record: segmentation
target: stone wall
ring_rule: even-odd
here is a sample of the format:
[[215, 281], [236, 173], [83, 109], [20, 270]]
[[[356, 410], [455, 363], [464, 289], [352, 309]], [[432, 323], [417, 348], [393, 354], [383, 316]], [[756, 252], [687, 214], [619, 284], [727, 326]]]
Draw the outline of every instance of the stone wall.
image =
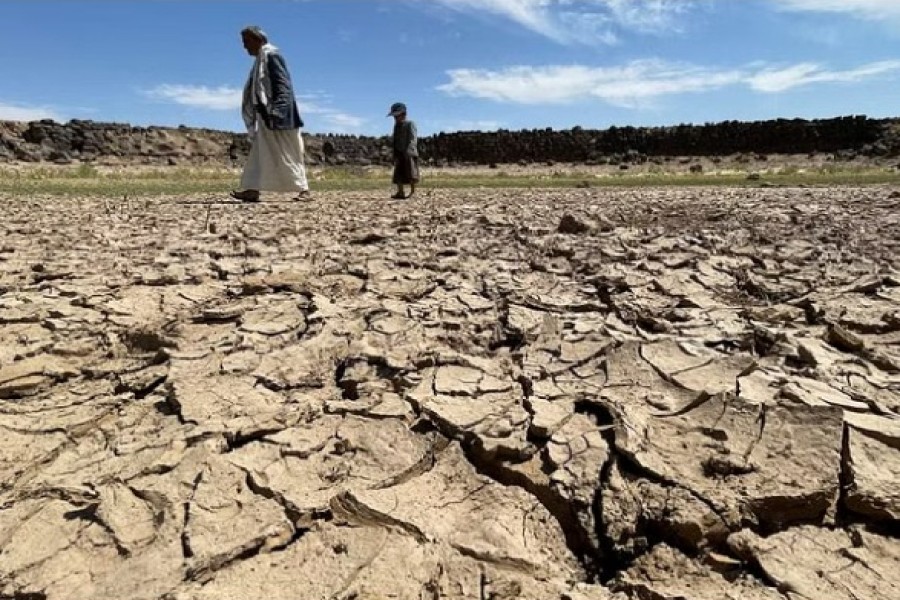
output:
[[746, 123], [735, 121], [698, 126], [686, 125], [656, 128], [613, 127], [602, 131], [577, 128], [565, 131], [539, 130], [514, 132], [441, 134], [422, 140], [423, 156], [458, 162], [492, 163], [535, 162], [553, 161], [574, 163], [609, 162], [632, 162], [642, 157], [663, 156], [722, 156], [744, 153], [769, 154], [801, 154], [848, 151], [887, 154], [898, 149], [885, 143], [887, 121], [874, 120], [860, 116], [818, 121], [786, 120]]
[[[559, 162], [592, 164], [642, 161], [655, 156], [724, 156], [739, 153], [771, 154], [839, 153], [845, 157], [861, 154], [872, 156], [892, 156], [900, 154], [900, 120], [874, 120], [860, 115], [826, 120], [780, 120], [748, 123], [731, 121], [715, 124], [652, 128], [614, 127], [604, 130], [575, 129], [560, 131], [549, 129], [517, 131], [443, 133], [420, 139], [421, 158], [429, 164], [482, 164]], [[28, 123], [0, 122], [0, 162], [50, 162], [65, 164], [81, 161], [108, 164], [187, 165], [241, 165], [250, 147], [245, 135], [205, 129], [145, 127], [77, 120], [62, 124], [47, 120]], [[388, 164], [391, 160], [390, 138], [340, 135], [305, 135], [309, 163], [355, 165]]]
[[150, 127], [132, 127], [126, 124], [104, 123], [74, 120], [64, 124], [45, 120], [25, 124], [8, 122], [0, 123], [0, 160], [28, 162], [47, 161], [61, 163], [76, 161], [97, 161], [145, 164], [174, 164], [181, 162], [196, 164], [218, 164], [240, 159], [242, 155], [238, 137], [231, 133], [204, 129]]

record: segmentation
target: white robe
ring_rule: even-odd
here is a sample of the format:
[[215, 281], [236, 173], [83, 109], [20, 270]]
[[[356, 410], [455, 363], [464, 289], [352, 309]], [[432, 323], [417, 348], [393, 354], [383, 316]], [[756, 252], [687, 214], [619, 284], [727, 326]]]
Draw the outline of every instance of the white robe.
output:
[[304, 145], [300, 130], [270, 130], [259, 122], [256, 134], [253, 138], [252, 148], [242, 176], [241, 185], [242, 189], [275, 192], [297, 192], [309, 190], [306, 172], [303, 161], [304, 153]]

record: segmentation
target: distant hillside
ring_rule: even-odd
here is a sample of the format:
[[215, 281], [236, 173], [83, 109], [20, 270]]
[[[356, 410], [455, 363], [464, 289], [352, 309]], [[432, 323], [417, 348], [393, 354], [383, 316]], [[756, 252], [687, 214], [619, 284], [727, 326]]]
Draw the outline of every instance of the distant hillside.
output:
[[[651, 128], [614, 127], [604, 130], [575, 129], [559, 131], [551, 129], [440, 134], [420, 139], [421, 158], [429, 164], [484, 164], [557, 162], [595, 164], [635, 163], [666, 156], [726, 156], [736, 154], [793, 154], [834, 153], [847, 160], [856, 156], [889, 157], [900, 156], [900, 119], [875, 120], [860, 115], [823, 120], [782, 119], [762, 122], [736, 122]], [[246, 135], [205, 129], [149, 127], [75, 120], [63, 125], [49, 120], [26, 123], [0, 121], [0, 162], [29, 162], [168, 165], [241, 165], [249, 149]], [[391, 161], [390, 139], [340, 135], [305, 135], [309, 164], [386, 164]]]

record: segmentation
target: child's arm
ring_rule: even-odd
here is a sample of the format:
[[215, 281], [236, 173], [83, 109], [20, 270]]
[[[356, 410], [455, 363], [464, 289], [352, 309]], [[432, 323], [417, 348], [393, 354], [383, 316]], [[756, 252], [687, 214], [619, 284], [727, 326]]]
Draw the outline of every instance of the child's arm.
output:
[[414, 122], [410, 121], [408, 128], [408, 135], [409, 141], [406, 150], [406, 156], [418, 156], [417, 139], [417, 128]]

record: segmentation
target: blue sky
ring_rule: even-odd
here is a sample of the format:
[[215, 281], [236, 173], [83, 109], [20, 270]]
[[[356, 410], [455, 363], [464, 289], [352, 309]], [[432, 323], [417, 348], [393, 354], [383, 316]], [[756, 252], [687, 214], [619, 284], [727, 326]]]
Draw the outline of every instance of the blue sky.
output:
[[240, 46], [239, 29], [248, 24], [259, 24], [287, 58], [308, 131], [383, 135], [390, 130], [386, 110], [395, 100], [405, 100], [422, 133], [471, 129], [596, 128], [802, 117], [817, 118], [854, 114], [882, 117], [900, 116], [900, 0], [1, 0], [0, 21], [4, 26], [4, 50], [0, 55], [0, 119], [74, 118], [148, 125], [191, 126], [241, 131], [240, 92], [252, 62]]

